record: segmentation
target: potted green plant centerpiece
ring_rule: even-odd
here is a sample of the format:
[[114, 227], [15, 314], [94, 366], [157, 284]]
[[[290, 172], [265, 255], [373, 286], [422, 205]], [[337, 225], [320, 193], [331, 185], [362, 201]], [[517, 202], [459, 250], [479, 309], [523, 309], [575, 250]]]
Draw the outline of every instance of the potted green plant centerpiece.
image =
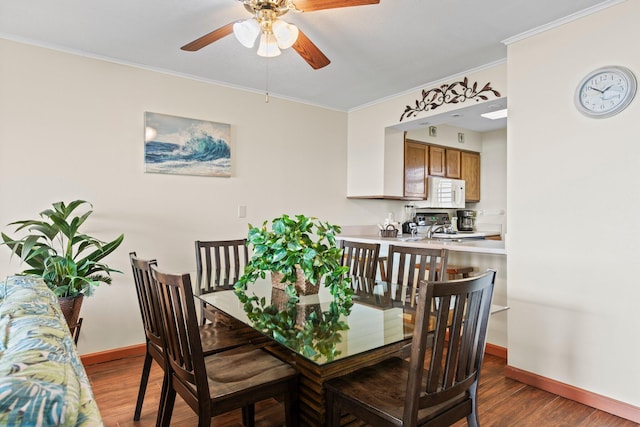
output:
[[317, 293], [317, 289], [321, 282], [329, 289], [332, 295], [345, 297], [350, 295], [350, 280], [346, 275], [348, 268], [341, 265], [342, 251], [336, 244], [336, 236], [341, 230], [339, 226], [320, 221], [316, 218], [297, 215], [293, 218], [285, 214], [272, 220], [271, 230], [267, 228], [267, 221], [260, 227], [253, 227], [250, 223], [247, 244], [253, 248], [253, 254], [235, 289], [243, 290], [260, 277], [265, 278], [267, 273], [271, 273], [274, 286], [285, 288], [300, 294]]
[[[80, 232], [80, 228], [91, 214], [93, 206], [85, 200], [76, 200], [66, 204], [62, 202], [53, 203], [52, 207], [41, 212], [39, 219], [15, 221], [7, 225], [16, 226], [15, 232], [27, 231], [27, 234], [19, 238], [12, 238], [2, 232], [3, 242], [30, 267], [19, 273], [23, 275], [35, 275], [41, 277], [58, 298], [69, 327], [73, 329], [77, 323], [83, 296], [91, 296], [100, 283], [111, 284], [110, 272], [119, 272], [100, 261], [114, 251], [122, 242], [124, 237], [121, 233], [114, 241], [104, 242], [96, 238]], [[81, 207], [87, 207], [83, 212], [76, 214], [75, 210]]]
[[[244, 309], [254, 326], [272, 334], [275, 338], [290, 346], [302, 346], [310, 352], [333, 357], [329, 343], [334, 344], [339, 341], [339, 331], [348, 329], [347, 324], [339, 319], [341, 314], [349, 314], [352, 305], [350, 279], [347, 275], [348, 267], [342, 266], [342, 250], [336, 244], [336, 237], [341, 227], [302, 215], [289, 216], [285, 214], [272, 220], [270, 229], [266, 220], [260, 228], [249, 225], [247, 243], [252, 249], [252, 256], [235, 286], [235, 293], [244, 305]], [[301, 322], [298, 310], [305, 310], [298, 303], [299, 296], [317, 292], [320, 286], [326, 286], [333, 298], [326, 312], [313, 312]], [[274, 291], [285, 293], [287, 301], [275, 306], [273, 301], [268, 306], [264, 298], [259, 298], [248, 290], [249, 286], [259, 278], [266, 279], [267, 274], [271, 275]]]

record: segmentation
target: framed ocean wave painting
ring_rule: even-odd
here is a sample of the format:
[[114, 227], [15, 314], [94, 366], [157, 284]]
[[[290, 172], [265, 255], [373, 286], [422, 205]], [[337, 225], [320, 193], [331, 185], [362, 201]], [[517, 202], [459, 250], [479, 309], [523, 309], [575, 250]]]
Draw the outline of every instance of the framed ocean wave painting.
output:
[[231, 172], [230, 124], [199, 120], [149, 112], [145, 112], [145, 172], [156, 173], [208, 176], [229, 177]]

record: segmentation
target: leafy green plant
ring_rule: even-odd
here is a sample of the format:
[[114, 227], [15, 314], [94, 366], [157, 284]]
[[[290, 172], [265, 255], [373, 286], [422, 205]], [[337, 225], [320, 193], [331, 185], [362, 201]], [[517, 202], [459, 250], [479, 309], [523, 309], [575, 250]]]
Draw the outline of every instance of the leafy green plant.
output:
[[[266, 220], [260, 228], [249, 225], [247, 244], [252, 247], [252, 256], [235, 286], [235, 292], [254, 327], [272, 336], [276, 340], [314, 359], [325, 358], [332, 361], [338, 354], [337, 345], [341, 340], [341, 331], [348, 330], [348, 324], [340, 317], [349, 315], [353, 302], [347, 266], [342, 266], [342, 250], [336, 244], [336, 234], [340, 233], [340, 227], [303, 215], [289, 216], [285, 214], [272, 220], [270, 230]], [[320, 311], [320, 305], [301, 322], [297, 311], [305, 309], [304, 305], [298, 304], [299, 300], [294, 284], [297, 279], [297, 268], [302, 270], [307, 281], [327, 287], [333, 298], [327, 311]], [[268, 304], [265, 297], [259, 298], [248, 291], [248, 286], [260, 278], [264, 279], [269, 272], [279, 272], [283, 274], [282, 282], [286, 283], [284, 290], [272, 289], [277, 293], [282, 291], [285, 305]]]
[[123, 233], [111, 242], [103, 242], [96, 238], [80, 232], [80, 228], [93, 211], [88, 209], [84, 213], [73, 216], [76, 209], [84, 205], [92, 206], [88, 201], [76, 200], [67, 204], [60, 202], [52, 204], [53, 209], [46, 209], [39, 214], [42, 219], [16, 221], [7, 225], [16, 226], [15, 232], [26, 230], [30, 233], [16, 240], [1, 232], [3, 242], [30, 267], [20, 273], [25, 275], [30, 274], [42, 277], [52, 291], [59, 297], [76, 296], [80, 293], [91, 297], [95, 287], [102, 283], [111, 284], [111, 272], [121, 273], [100, 261], [115, 250], [122, 242], [124, 238]]
[[341, 306], [350, 308], [351, 300], [350, 278], [346, 276], [349, 268], [341, 265], [342, 257], [342, 250], [336, 246], [336, 236], [341, 230], [339, 226], [320, 221], [316, 218], [297, 215], [293, 218], [285, 214], [272, 220], [271, 230], [267, 228], [268, 221], [264, 221], [262, 227], [255, 227], [250, 224], [247, 240], [247, 244], [253, 247], [253, 254], [236, 286], [236, 293], [244, 304], [249, 300], [246, 294], [247, 285], [254, 282], [259, 278], [265, 278], [267, 272], [279, 272], [283, 274], [282, 283], [288, 283], [286, 292], [295, 297], [293, 284], [297, 281], [296, 268], [302, 269], [306, 280], [313, 284], [322, 283], [336, 299], [341, 301]]

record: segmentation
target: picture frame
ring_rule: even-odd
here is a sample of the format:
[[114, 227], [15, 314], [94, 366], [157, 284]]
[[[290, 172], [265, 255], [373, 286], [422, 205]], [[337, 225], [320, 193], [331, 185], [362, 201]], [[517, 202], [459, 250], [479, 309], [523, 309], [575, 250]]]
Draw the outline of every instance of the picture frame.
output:
[[144, 156], [145, 172], [154, 173], [189, 175], [217, 177], [230, 177], [232, 164], [230, 140], [230, 124], [195, 119], [145, 111], [144, 118], [145, 134], [144, 138], [145, 144]]

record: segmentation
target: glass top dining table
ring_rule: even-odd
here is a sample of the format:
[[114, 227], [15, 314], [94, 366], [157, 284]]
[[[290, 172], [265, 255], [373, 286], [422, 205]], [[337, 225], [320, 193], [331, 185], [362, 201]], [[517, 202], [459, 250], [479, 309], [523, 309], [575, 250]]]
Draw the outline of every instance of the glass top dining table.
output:
[[[252, 327], [313, 364], [321, 366], [405, 341], [410, 342], [413, 331], [413, 312], [415, 308], [415, 298], [410, 298], [408, 289], [399, 289], [394, 285], [389, 286], [386, 282], [352, 277], [353, 303], [347, 315], [335, 312], [334, 299], [327, 288], [320, 286], [319, 294], [299, 296], [299, 301], [291, 305], [285, 292], [272, 286], [271, 279], [267, 277], [249, 285], [246, 292], [250, 296], [254, 295], [259, 299], [264, 298], [262, 305], [254, 304], [254, 314], [251, 319], [233, 290], [224, 290], [196, 295], [199, 299], [243, 323]], [[259, 315], [256, 320], [256, 306]]]

